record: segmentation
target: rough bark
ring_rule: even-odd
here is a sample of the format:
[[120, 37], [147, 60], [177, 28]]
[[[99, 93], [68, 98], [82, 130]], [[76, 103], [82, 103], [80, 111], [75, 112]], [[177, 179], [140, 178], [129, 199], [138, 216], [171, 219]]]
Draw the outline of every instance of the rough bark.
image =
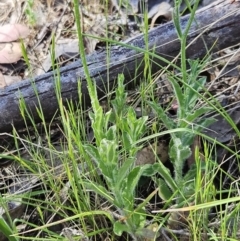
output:
[[[180, 49], [180, 45], [173, 22], [169, 22], [149, 31], [148, 38], [148, 46], [145, 45], [144, 36], [140, 35], [111, 48], [109, 51], [100, 51], [87, 56], [87, 62], [92, 80], [95, 81], [98, 91], [98, 96], [103, 97], [106, 93], [114, 88], [116, 79], [119, 73], [124, 73], [126, 83], [135, 82], [140, 81], [143, 76], [144, 63], [143, 58], [144, 54], [144, 50], [148, 49], [152, 52], [157, 53], [159, 57], [151, 58], [152, 70], [153, 75], [162, 67], [167, 65], [161, 57], [171, 61], [179, 54]], [[240, 2], [231, 3], [233, 0], [221, 0], [208, 7], [198, 11], [195, 17], [195, 20], [190, 29], [187, 42], [190, 46], [186, 49], [187, 57], [193, 59], [204, 57], [208, 51], [215, 52], [230, 46], [240, 43]], [[13, 124], [16, 129], [24, 127], [24, 121], [21, 115], [19, 107], [20, 99], [24, 100], [25, 104], [35, 123], [37, 123], [41, 121], [36, 109], [40, 105], [46, 120], [51, 119], [58, 110], [58, 103], [55, 92], [56, 79], [53, 72], [51, 72], [32, 79], [28, 79], [4, 88], [0, 90], [0, 132], [7, 132], [12, 130]], [[60, 77], [62, 100], [66, 106], [67, 100], [71, 100], [75, 103], [81, 103], [83, 107], [90, 106], [90, 100], [87, 88], [87, 85], [81, 61], [77, 61], [69, 65], [60, 69]], [[189, 16], [186, 16], [181, 19], [181, 28], [185, 30]], [[78, 90], [79, 81], [81, 84], [82, 100], [79, 99]]]

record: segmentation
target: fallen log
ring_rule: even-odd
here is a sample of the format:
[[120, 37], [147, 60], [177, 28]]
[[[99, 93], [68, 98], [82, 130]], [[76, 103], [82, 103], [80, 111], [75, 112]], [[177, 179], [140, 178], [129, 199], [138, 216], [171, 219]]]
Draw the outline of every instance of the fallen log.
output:
[[[139, 81], [143, 77], [144, 61], [143, 62], [144, 53], [142, 50], [148, 49], [171, 62], [179, 53], [180, 49], [180, 42], [178, 39], [175, 28], [172, 22], [167, 23], [149, 31], [148, 38], [148, 46], [145, 45], [144, 36], [140, 35], [126, 41], [119, 45], [113, 47], [107, 51], [102, 50], [87, 56], [87, 63], [92, 80], [96, 83], [99, 98], [104, 96], [107, 92], [113, 90], [115, 85], [115, 81], [119, 73], [124, 73], [126, 84], [134, 80]], [[220, 0], [205, 8], [201, 9], [196, 13], [195, 20], [190, 29], [187, 42], [192, 44], [186, 49], [187, 57], [193, 59], [204, 57], [208, 51], [215, 52], [230, 46], [240, 43], [240, 2], [232, 2], [232, 0]], [[35, 123], [42, 122], [35, 108], [41, 106], [45, 119], [49, 120], [55, 115], [58, 110], [58, 102], [56, 97], [55, 88], [56, 82], [54, 76], [54, 71], [32, 79], [28, 79], [6, 87], [0, 90], [0, 132], [8, 132], [12, 130], [13, 126], [17, 129], [25, 127], [25, 123], [21, 115], [19, 107], [20, 99], [24, 100], [25, 104]], [[83, 109], [91, 104], [88, 92], [87, 85], [81, 60], [79, 60], [65, 67], [60, 68], [60, 77], [62, 101], [66, 106], [67, 100], [71, 100], [76, 103], [84, 103]], [[157, 72], [160, 68], [168, 64], [159, 58], [152, 58], [151, 61], [153, 74]], [[181, 28], [185, 30], [189, 16], [185, 16], [181, 18]], [[82, 97], [79, 101], [78, 86], [80, 80]]]

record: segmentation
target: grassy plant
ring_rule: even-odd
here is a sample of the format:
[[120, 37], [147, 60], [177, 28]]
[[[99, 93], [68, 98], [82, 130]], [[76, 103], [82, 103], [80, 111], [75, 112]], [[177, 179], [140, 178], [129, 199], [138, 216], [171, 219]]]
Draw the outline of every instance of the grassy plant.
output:
[[0, 229], [3, 235], [4, 233], [5, 237], [7, 237], [9, 241], [17, 241], [20, 239], [13, 237], [15, 236], [11, 236], [15, 233], [16, 230], [15, 230], [6, 222], [4, 218], [1, 217], [0, 220]]
[[[208, 113], [212, 109], [208, 107], [201, 107], [195, 110], [195, 107], [199, 99], [199, 92], [204, 90], [205, 83], [206, 81], [204, 77], [199, 77], [202, 70], [206, 63], [202, 63], [196, 60], [186, 60], [185, 48], [186, 46], [186, 38], [193, 19], [191, 16], [189, 21], [185, 30], [183, 31], [180, 26], [179, 19], [179, 10], [180, 3], [176, 1], [176, 11], [174, 15], [174, 21], [178, 34], [179, 38], [181, 41], [181, 73], [178, 78], [169, 75], [169, 81], [171, 82], [178, 107], [176, 121], [172, 120], [167, 114], [163, 108], [154, 101], [148, 103], [153, 108], [168, 130], [179, 128], [188, 128], [192, 129], [192, 132], [183, 132], [185, 131], [171, 133], [170, 150], [170, 158], [174, 168], [174, 180], [172, 180], [173, 185], [169, 186], [170, 190], [167, 187], [164, 182], [165, 178], [165, 174], [163, 175], [163, 179], [158, 180], [158, 183], [161, 190], [160, 193], [161, 197], [165, 200], [169, 200], [175, 192], [179, 195], [185, 198], [185, 194], [182, 189], [186, 183], [194, 178], [194, 176], [188, 175], [184, 177], [183, 170], [185, 163], [192, 153], [190, 147], [197, 132], [200, 132], [214, 121], [212, 118], [204, 119], [199, 118], [204, 114]], [[182, 198], [177, 198], [177, 204], [181, 203]], [[189, 72], [186, 67], [188, 62], [189, 68]], [[195, 6], [192, 15], [193, 17], [196, 6]], [[162, 166], [163, 170], [167, 168]], [[166, 169], [164, 173], [168, 171]]]
[[190, 128], [193, 132], [183, 132], [185, 131], [170, 133], [171, 137], [170, 148], [170, 159], [173, 164], [174, 168], [174, 182], [178, 184], [178, 185], [171, 186], [171, 191], [167, 194], [165, 189], [164, 193], [165, 199], [168, 199], [173, 195], [171, 194], [181, 190], [176, 190], [176, 187], [181, 189], [181, 185], [182, 187], [186, 181], [183, 174], [183, 169], [186, 161], [192, 153], [190, 147], [197, 132], [201, 132], [205, 128], [214, 121], [212, 118], [205, 119], [201, 119], [200, 116], [209, 112], [212, 109], [204, 106], [197, 109], [195, 109], [196, 104], [199, 99], [198, 95], [199, 91], [203, 90], [205, 82], [205, 78], [199, 78], [199, 72], [202, 69], [200, 63], [197, 61], [189, 61], [191, 71], [188, 75], [188, 79], [187, 83], [183, 83], [182, 87], [180, 86], [180, 82], [178, 83], [175, 78], [169, 77], [170, 81], [173, 87], [176, 99], [178, 104], [177, 117], [176, 121], [172, 120], [167, 114], [163, 108], [155, 102], [149, 102], [150, 106], [154, 109], [159, 117], [164, 123], [168, 130], [179, 128]]
[[126, 101], [126, 94], [124, 90], [123, 80], [123, 76], [119, 76], [118, 81], [118, 87], [116, 93], [116, 98], [112, 101], [113, 111], [110, 111], [104, 114], [101, 108], [91, 114], [92, 125], [96, 142], [96, 147], [92, 145], [86, 145], [85, 148], [87, 152], [95, 162], [104, 178], [107, 186], [101, 186], [97, 183], [90, 182], [86, 183], [87, 186], [102, 196], [117, 208], [117, 213], [123, 219], [114, 223], [114, 229], [116, 234], [121, 235], [123, 231], [126, 231], [135, 237], [137, 232], [145, 226], [145, 212], [143, 208], [139, 208], [138, 212], [135, 212], [134, 197], [135, 199], [135, 189], [138, 183], [139, 179], [144, 173], [145, 168], [134, 167], [135, 157], [139, 148], [133, 144], [143, 135], [147, 118], [144, 117], [137, 119], [134, 111], [132, 108], [125, 105]]
[[33, 0], [29, 0], [27, 1], [26, 2], [25, 13], [27, 17], [28, 21], [30, 25], [35, 25], [36, 23], [36, 18], [35, 14], [37, 13], [33, 12], [34, 1]]

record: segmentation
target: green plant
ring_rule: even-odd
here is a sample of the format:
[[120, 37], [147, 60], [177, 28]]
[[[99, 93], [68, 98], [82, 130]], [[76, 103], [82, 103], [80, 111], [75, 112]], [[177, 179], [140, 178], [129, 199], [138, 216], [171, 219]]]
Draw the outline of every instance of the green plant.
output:
[[27, 0], [26, 3], [25, 13], [27, 18], [30, 25], [35, 25], [36, 23], [36, 14], [33, 10], [34, 5], [34, 1], [32, 0]]
[[125, 92], [123, 82], [123, 77], [121, 74], [118, 78], [118, 87], [116, 91], [116, 96], [112, 103], [113, 109], [104, 114], [101, 107], [94, 112], [90, 114], [93, 129], [96, 140], [96, 146], [90, 145], [85, 145], [85, 151], [89, 154], [96, 164], [106, 182], [106, 186], [100, 185], [92, 181], [85, 182], [88, 187], [102, 196], [117, 208], [117, 213], [122, 220], [116, 221], [114, 224], [114, 230], [117, 235], [121, 235], [123, 231], [130, 233], [132, 237], [135, 237], [145, 225], [145, 216], [144, 205], [135, 210], [135, 190], [139, 180], [142, 175], [147, 174], [148, 166], [142, 167], [138, 166], [134, 168], [134, 165], [136, 154], [140, 147], [139, 147], [134, 144], [138, 139], [144, 135], [146, 125], [147, 117], [136, 118], [136, 115], [132, 107], [125, 106], [127, 94]]
[[[17, 232], [15, 224], [11, 219], [11, 215], [8, 211], [8, 208], [6, 204], [6, 198], [4, 198], [1, 194], [0, 199], [1, 207], [1, 211], [3, 214], [3, 210], [7, 211], [2, 216], [1, 214], [0, 223], [0, 234], [1, 236], [3, 235], [10, 241], [16, 241], [20, 240], [13, 235]], [[3, 216], [4, 216], [6, 217], [4, 218]]]
[[[195, 110], [195, 105], [199, 98], [199, 91], [203, 89], [205, 81], [205, 78], [198, 78], [201, 68], [199, 68], [200, 64], [198, 61], [189, 61], [191, 72], [187, 83], [183, 83], [182, 88], [176, 80], [170, 77], [170, 81], [173, 87], [175, 96], [178, 103], [178, 107], [176, 120], [171, 119], [166, 113], [163, 108], [154, 101], [150, 102], [149, 103], [168, 130], [179, 129], [183, 131], [175, 132], [169, 132], [171, 136], [171, 140], [169, 145], [170, 151], [169, 150], [170, 159], [174, 168], [174, 177], [170, 182], [168, 181], [166, 186], [166, 180], [171, 179], [171, 175], [168, 175], [168, 179], [166, 179], [166, 173], [170, 172], [160, 163], [162, 171], [160, 173], [163, 179], [157, 179], [157, 182], [160, 189], [160, 196], [165, 200], [171, 199], [174, 193], [186, 198], [185, 194], [187, 193], [182, 190], [187, 182], [189, 187], [190, 185], [189, 180], [193, 181], [196, 174], [196, 170], [190, 170], [188, 174], [184, 176], [183, 169], [186, 160], [193, 154], [190, 147], [197, 133], [199, 133], [215, 120], [212, 118], [199, 118], [204, 114], [208, 113], [212, 108], [203, 106]], [[178, 198], [177, 204], [182, 203], [182, 198]], [[191, 196], [195, 190], [193, 189], [187, 196]], [[192, 131], [187, 132], [186, 129], [191, 129]], [[197, 168], [193, 164], [192, 169]]]
[[[205, 78], [199, 78], [200, 72], [204, 66], [205, 62], [201, 63], [198, 61], [188, 61], [190, 68], [190, 73], [187, 72], [187, 64], [185, 51], [187, 35], [193, 19], [198, 3], [198, 1], [194, 6], [191, 17], [185, 31], [182, 32], [179, 21], [179, 10], [175, 14], [174, 20], [181, 44], [181, 69], [182, 73], [177, 77], [170, 77], [178, 104], [177, 118], [176, 122], [169, 118], [162, 108], [155, 102], [149, 102], [149, 105], [156, 111], [168, 130], [179, 129], [184, 130], [191, 127], [193, 132], [171, 132], [170, 153], [170, 158], [174, 166], [175, 175], [172, 177], [168, 169], [160, 162], [150, 166], [134, 167], [134, 162], [136, 154], [139, 148], [136, 144], [144, 134], [147, 117], [142, 117], [138, 119], [132, 107], [126, 106], [126, 94], [124, 91], [123, 76], [118, 76], [118, 85], [115, 99], [111, 102], [113, 109], [104, 114], [97, 98], [96, 90], [90, 78], [83, 54], [83, 62], [87, 79], [89, 92], [91, 99], [93, 112], [90, 114], [96, 145], [84, 145], [84, 149], [96, 164], [106, 182], [106, 186], [97, 183], [91, 180], [86, 182], [86, 186], [105, 198], [116, 207], [120, 220], [114, 223], [114, 230], [117, 235], [121, 235], [123, 231], [128, 232], [134, 239], [139, 235], [146, 224], [146, 215], [144, 209], [145, 202], [137, 208], [135, 208], [135, 190], [139, 180], [142, 175], [152, 176], [158, 172], [163, 179], [155, 179], [159, 187], [160, 196], [165, 200], [173, 200], [173, 197], [177, 197], [177, 204], [182, 205], [194, 191], [194, 185], [193, 181], [196, 174], [196, 170], [192, 170], [184, 177], [182, 171], [186, 159], [191, 155], [191, 151], [190, 147], [196, 134], [213, 122], [213, 119], [200, 119], [201, 115], [205, 114], [211, 109], [207, 107], [194, 108], [199, 98], [199, 91], [203, 90], [205, 82]], [[185, 188], [184, 185], [192, 181], [190, 190]], [[181, 4], [176, 1], [177, 10]], [[145, 59], [150, 58], [147, 52]], [[83, 53], [83, 47], [81, 46], [80, 52]], [[182, 86], [178, 82], [182, 82]]]
[[[112, 102], [113, 111], [109, 111], [103, 114], [103, 108], [100, 106], [95, 87], [90, 77], [86, 62], [83, 44], [79, 45], [82, 60], [87, 81], [89, 93], [92, 105], [92, 112], [90, 114], [96, 145], [84, 145], [84, 149], [96, 164], [104, 178], [107, 187], [91, 180], [86, 182], [86, 186], [102, 196], [117, 208], [118, 213], [124, 221], [116, 221], [114, 224], [114, 232], [119, 236], [123, 231], [127, 232], [135, 239], [140, 230], [145, 226], [145, 212], [141, 204], [136, 213], [134, 204], [135, 194], [135, 189], [141, 176], [143, 175], [146, 168], [140, 167], [134, 167], [135, 156], [140, 147], [135, 145], [136, 141], [144, 135], [146, 125], [147, 117], [142, 117], [138, 119], [133, 108], [126, 105], [126, 95], [123, 83], [124, 78], [121, 74], [118, 78], [118, 85], [115, 98]], [[82, 43], [81, 24], [77, 20], [78, 31], [80, 43]], [[79, 19], [79, 9], [75, 6], [75, 16]], [[76, 0], [74, 5], [77, 6]]]
[[[194, 184], [189, 183], [189, 181], [194, 180], [196, 174], [196, 170], [190, 170], [188, 174], [184, 176], [183, 173], [183, 169], [185, 162], [190, 156], [195, 154], [191, 150], [191, 145], [195, 136], [215, 120], [212, 118], [201, 118], [201, 116], [209, 112], [212, 108], [210, 107], [200, 106], [199, 108], [195, 108], [200, 96], [199, 92], [203, 91], [206, 80], [205, 77], [199, 77], [201, 70], [205, 67], [206, 61], [201, 62], [197, 60], [186, 60], [186, 41], [189, 29], [193, 20], [194, 13], [198, 4], [198, 0], [195, 4], [190, 19], [184, 32], [181, 28], [179, 21], [179, 9], [180, 3], [179, 1], [175, 1], [174, 21], [181, 44], [181, 72], [178, 77], [169, 75], [169, 80], [173, 88], [176, 101], [178, 106], [177, 111], [177, 116], [176, 120], [171, 119], [166, 113], [164, 109], [154, 101], [148, 103], [155, 111], [168, 130], [180, 128], [186, 129], [189, 128], [193, 131], [189, 132], [182, 131], [169, 133], [171, 136], [169, 156], [174, 168], [174, 179], [170, 182], [175, 184], [173, 185], [169, 185], [169, 181], [166, 186], [166, 174], [168, 171], [162, 164], [161, 167], [164, 171], [160, 172], [160, 175], [162, 175], [163, 179], [156, 179], [160, 189], [160, 196], [165, 200], [172, 199], [172, 194], [177, 195], [177, 204], [182, 204], [182, 200], [187, 198], [187, 196], [191, 196], [194, 192]], [[186, 191], [184, 188], [184, 187], [188, 182], [188, 187]], [[187, 69], [187, 63], [189, 66], [189, 72]], [[192, 169], [197, 168], [193, 164]]]
[[14, 231], [7, 223], [4, 219], [5, 218], [0, 218], [0, 229], [3, 234], [7, 237], [9, 241], [17, 241], [20, 239], [13, 237], [15, 236], [11, 236], [15, 233]]

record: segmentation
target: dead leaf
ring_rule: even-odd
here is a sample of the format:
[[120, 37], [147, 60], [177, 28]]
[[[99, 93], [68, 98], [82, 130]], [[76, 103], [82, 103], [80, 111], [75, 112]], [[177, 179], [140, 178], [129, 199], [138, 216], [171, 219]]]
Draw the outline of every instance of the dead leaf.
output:
[[16, 41], [16, 40], [25, 38], [29, 35], [29, 31], [30, 32], [28, 27], [24, 25], [20, 24], [5, 24], [7, 25], [0, 26], [0, 42], [9, 42]]
[[[154, 13], [152, 19], [150, 28], [153, 28], [156, 21], [160, 16], [164, 16], [166, 19], [171, 20], [172, 18], [172, 8], [170, 4], [166, 2], [163, 2], [159, 4], [154, 7], [153, 12], [156, 11], [155, 15]], [[148, 14], [150, 17], [151, 12], [149, 12]], [[156, 10], [155, 9], [156, 7]]]
[[[208, 127], [207, 129], [203, 131], [204, 134], [213, 139], [215, 139], [219, 142], [222, 143], [226, 143], [230, 141], [237, 135], [235, 130], [233, 128], [223, 116], [219, 115], [213, 117], [217, 120], [214, 123], [209, 126]], [[231, 111], [228, 113], [235, 125], [239, 125], [240, 121], [240, 110], [236, 110]]]
[[[64, 56], [70, 58], [79, 54], [78, 39], [61, 39], [56, 43], [55, 52], [55, 58], [59, 58], [60, 56]], [[49, 71], [52, 66], [52, 63], [51, 54], [49, 53], [46, 58], [42, 64], [35, 72], [36, 75], [40, 75]]]
[[151, 164], [155, 163], [158, 158], [159, 158], [162, 163], [165, 163], [168, 159], [168, 147], [164, 142], [160, 142], [158, 143], [150, 144], [150, 145], [146, 147], [139, 151], [138, 151], [135, 164], [138, 165]]
[[21, 58], [22, 54], [21, 49], [21, 44], [19, 43], [14, 42], [10, 43], [1, 43], [0, 46], [0, 63], [3, 64], [15, 63], [16, 62]]
[[5, 88], [3, 87], [8, 86], [14, 83], [21, 81], [21, 80], [20, 76], [15, 76], [3, 75], [1, 72], [0, 74], [0, 88]]

